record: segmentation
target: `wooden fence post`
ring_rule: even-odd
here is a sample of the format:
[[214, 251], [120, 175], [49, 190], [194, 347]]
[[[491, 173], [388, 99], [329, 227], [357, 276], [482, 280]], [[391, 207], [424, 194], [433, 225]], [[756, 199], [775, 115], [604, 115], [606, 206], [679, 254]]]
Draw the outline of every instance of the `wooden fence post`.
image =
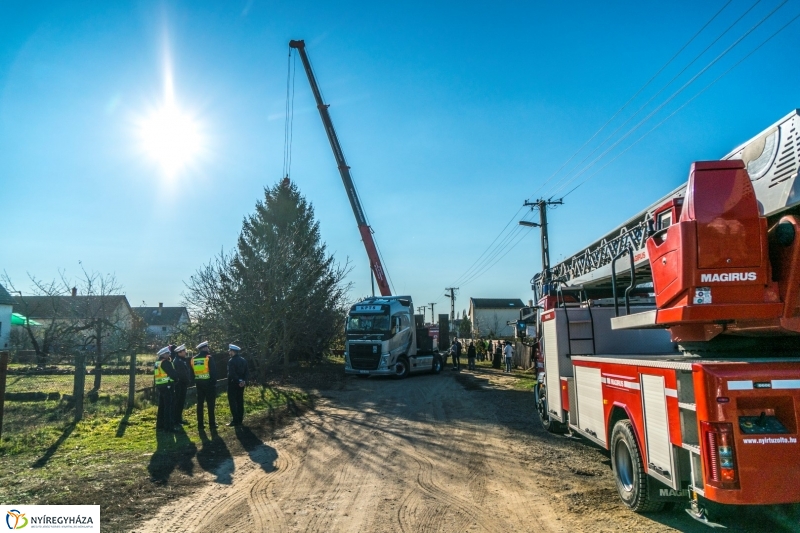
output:
[[0, 438], [2, 437], [2, 433], [4, 409], [4, 405], [6, 386], [7, 371], [9, 356], [9, 351], [0, 352]]
[[126, 413], [128, 416], [132, 413], [134, 406], [136, 386], [136, 351], [134, 350], [130, 357], [129, 383]]
[[75, 412], [74, 421], [77, 422], [82, 420], [84, 408], [84, 395], [86, 373], [85, 364], [85, 353], [78, 353], [75, 357], [75, 368], [73, 394], [75, 405]]

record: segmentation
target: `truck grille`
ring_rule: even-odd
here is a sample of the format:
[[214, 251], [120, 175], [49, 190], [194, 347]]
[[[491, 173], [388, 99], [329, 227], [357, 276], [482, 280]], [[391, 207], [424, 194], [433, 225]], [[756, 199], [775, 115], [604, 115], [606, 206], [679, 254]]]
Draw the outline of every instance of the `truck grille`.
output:
[[362, 370], [376, 370], [379, 364], [381, 355], [381, 344], [349, 344], [349, 356], [351, 365], [353, 369]]

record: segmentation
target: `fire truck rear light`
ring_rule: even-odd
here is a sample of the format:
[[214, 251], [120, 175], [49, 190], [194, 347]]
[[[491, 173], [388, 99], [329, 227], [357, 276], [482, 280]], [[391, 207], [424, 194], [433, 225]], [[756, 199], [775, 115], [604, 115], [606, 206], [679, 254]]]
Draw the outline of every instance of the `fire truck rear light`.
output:
[[733, 425], [729, 423], [723, 423], [701, 422], [701, 429], [705, 446], [704, 450], [705, 474], [707, 482], [725, 489], [739, 489], [733, 434]]

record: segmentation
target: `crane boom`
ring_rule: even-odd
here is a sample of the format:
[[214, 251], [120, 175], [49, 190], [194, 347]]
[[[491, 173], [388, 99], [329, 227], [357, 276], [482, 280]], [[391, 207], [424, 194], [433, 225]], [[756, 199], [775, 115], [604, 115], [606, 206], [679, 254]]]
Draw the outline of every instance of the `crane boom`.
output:
[[303, 40], [291, 40], [288, 46], [298, 51], [306, 73], [329, 141], [349, 200], [354, 213], [361, 236], [370, 262], [370, 266], [378, 285], [382, 296], [391, 296], [391, 292], [372, 234], [372, 230], [367, 222], [350, 173], [350, 168], [347, 164], [332, 122], [328, 110], [329, 105], [324, 103], [305, 49], [305, 44]]

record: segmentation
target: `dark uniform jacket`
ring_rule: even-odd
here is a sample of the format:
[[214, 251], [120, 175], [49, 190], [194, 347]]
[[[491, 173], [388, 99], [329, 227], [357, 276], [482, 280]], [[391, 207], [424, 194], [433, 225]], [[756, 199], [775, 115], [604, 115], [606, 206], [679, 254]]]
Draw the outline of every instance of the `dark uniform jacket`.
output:
[[237, 354], [228, 361], [228, 380], [233, 383], [246, 382], [248, 373], [247, 362], [241, 355]]
[[190, 362], [190, 359], [181, 357], [176, 355], [173, 361], [173, 365], [178, 378], [172, 378], [187, 386], [192, 381], [193, 377], [193, 373], [189, 366]]

